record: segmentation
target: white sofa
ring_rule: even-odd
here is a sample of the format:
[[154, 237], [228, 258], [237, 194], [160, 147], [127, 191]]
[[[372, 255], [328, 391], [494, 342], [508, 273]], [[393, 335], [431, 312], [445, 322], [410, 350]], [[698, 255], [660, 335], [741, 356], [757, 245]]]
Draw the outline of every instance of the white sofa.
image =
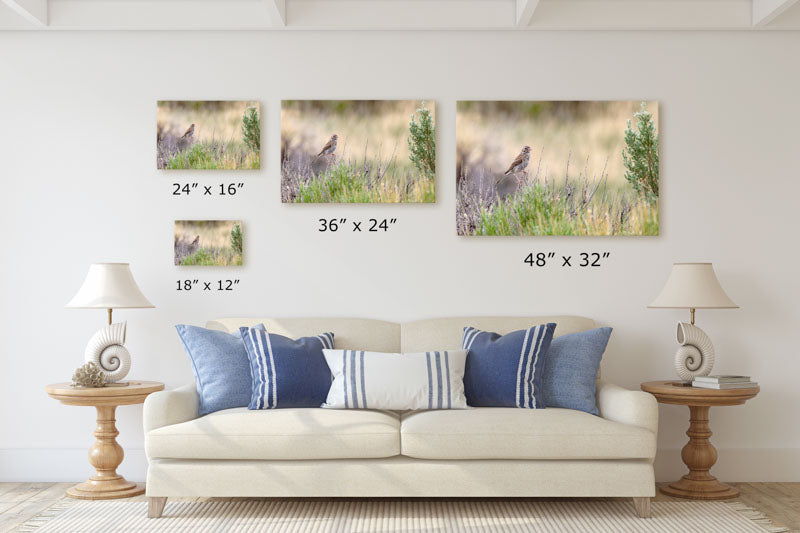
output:
[[[147, 397], [144, 408], [145, 445], [149, 462], [147, 488], [150, 517], [160, 517], [168, 497], [633, 497], [638, 516], [649, 516], [650, 499], [655, 493], [653, 462], [656, 453], [657, 403], [651, 395], [598, 381], [597, 396], [600, 416], [564, 409], [473, 408], [469, 410], [397, 412], [366, 410], [290, 409], [250, 411], [246, 408], [228, 409], [197, 418], [198, 398], [194, 383], [175, 390], [159, 392]], [[400, 324], [374, 320], [338, 318], [231, 318], [212, 321], [206, 327], [233, 332], [239, 327], [263, 322], [269, 331], [295, 338], [332, 330], [337, 348], [395, 352], [459, 349], [464, 325], [504, 333], [546, 322], [557, 322], [556, 336], [593, 328], [592, 319], [568, 316], [548, 317], [473, 317], [433, 319]]]

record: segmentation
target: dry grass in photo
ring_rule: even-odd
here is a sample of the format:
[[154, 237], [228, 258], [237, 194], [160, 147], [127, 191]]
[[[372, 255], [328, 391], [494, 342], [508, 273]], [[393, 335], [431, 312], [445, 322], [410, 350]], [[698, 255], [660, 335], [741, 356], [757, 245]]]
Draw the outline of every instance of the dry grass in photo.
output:
[[212, 220], [184, 220], [174, 222], [174, 264], [182, 266], [242, 266], [242, 221]]
[[159, 101], [157, 108], [157, 169], [260, 169], [260, 107], [258, 102], [246, 101]]
[[619, 235], [658, 235], [659, 137], [657, 102], [627, 101], [500, 101], [494, 102], [462, 101], [457, 103], [457, 157], [456, 174], [457, 196], [457, 231], [459, 235], [583, 235], [596, 236]]
[[393, 101], [349, 101], [316, 100], [312, 101], [283, 101], [281, 117], [281, 198], [284, 203], [394, 203], [435, 201], [435, 111], [433, 102], [411, 100]]

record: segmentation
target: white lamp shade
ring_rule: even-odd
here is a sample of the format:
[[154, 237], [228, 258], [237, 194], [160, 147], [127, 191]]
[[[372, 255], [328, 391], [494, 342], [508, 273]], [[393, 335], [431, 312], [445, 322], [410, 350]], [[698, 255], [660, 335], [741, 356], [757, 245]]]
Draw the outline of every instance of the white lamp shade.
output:
[[77, 293], [65, 307], [70, 308], [99, 308], [108, 309], [131, 308], [153, 308], [154, 306], [141, 292], [133, 277], [128, 263], [96, 263], [90, 265], [89, 270], [83, 284]]
[[668, 279], [662, 291], [648, 307], [653, 308], [693, 308], [697, 309], [732, 308], [739, 307], [730, 299], [721, 286], [716, 276], [711, 263], [675, 263]]

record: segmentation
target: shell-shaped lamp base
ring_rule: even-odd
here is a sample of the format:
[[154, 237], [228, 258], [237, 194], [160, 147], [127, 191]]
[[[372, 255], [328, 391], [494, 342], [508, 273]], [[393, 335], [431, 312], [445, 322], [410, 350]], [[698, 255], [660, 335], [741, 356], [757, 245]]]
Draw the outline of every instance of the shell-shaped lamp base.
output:
[[715, 354], [713, 345], [707, 334], [695, 325], [683, 322], [679, 322], [677, 326], [677, 341], [680, 346], [676, 353], [674, 362], [676, 371], [680, 378], [685, 381], [691, 381], [694, 377], [709, 375], [714, 365]]
[[95, 333], [90, 340], [86, 348], [84, 358], [86, 362], [93, 362], [103, 369], [106, 376], [106, 382], [118, 382], [128, 375], [131, 364], [131, 357], [124, 345], [126, 334], [127, 321], [109, 325]]

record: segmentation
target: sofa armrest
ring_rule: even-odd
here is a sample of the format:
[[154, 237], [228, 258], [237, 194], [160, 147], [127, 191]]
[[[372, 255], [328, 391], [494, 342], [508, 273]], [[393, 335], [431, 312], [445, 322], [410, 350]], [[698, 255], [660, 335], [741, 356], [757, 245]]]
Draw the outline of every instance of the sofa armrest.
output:
[[610, 383], [601, 381], [597, 383], [596, 396], [599, 413], [602, 418], [621, 423], [645, 428], [657, 435], [658, 429], [658, 406], [655, 397], [648, 393], [641, 391], [632, 391]]
[[165, 426], [176, 424], [192, 420], [198, 417], [199, 399], [195, 384], [192, 383], [176, 389], [157, 392], [148, 396], [144, 403], [144, 430], [145, 434], [152, 430]]

